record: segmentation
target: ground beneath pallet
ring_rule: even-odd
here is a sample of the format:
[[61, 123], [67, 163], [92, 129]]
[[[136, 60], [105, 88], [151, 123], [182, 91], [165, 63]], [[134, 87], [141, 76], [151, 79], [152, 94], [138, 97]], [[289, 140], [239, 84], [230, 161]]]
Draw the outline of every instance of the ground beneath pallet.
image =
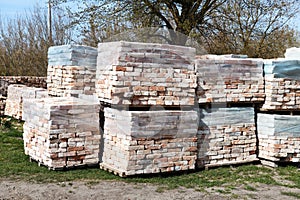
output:
[[272, 186], [261, 184], [256, 184], [252, 186], [256, 188], [256, 191], [250, 191], [243, 189], [243, 186], [236, 188], [227, 194], [221, 194], [220, 191], [225, 188], [210, 188], [202, 192], [196, 191], [195, 189], [179, 188], [172, 190], [163, 190], [161, 185], [158, 186], [150, 184], [138, 184], [115, 181], [110, 181], [88, 182], [90, 181], [74, 182], [50, 183], [37, 184], [19, 181], [5, 180], [0, 180], [0, 200], [4, 200], [21, 199], [25, 200], [36, 199], [70, 199], [75, 200], [84, 199], [97, 200], [118, 199], [131, 200], [135, 199], [142, 200], [156, 199], [160, 200], [177, 199], [204, 199], [208, 200], [212, 199], [216, 200], [233, 199], [253, 199], [284, 200], [297, 199], [290, 196], [282, 195], [282, 192], [287, 192], [300, 193], [300, 189], [296, 189], [278, 186]]

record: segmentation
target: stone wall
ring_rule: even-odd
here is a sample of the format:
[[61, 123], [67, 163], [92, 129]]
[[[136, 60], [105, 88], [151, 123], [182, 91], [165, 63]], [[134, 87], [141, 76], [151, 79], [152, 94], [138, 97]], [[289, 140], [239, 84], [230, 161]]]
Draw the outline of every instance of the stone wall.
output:
[[47, 88], [46, 79], [46, 77], [40, 77], [22, 76], [0, 76], [0, 95], [5, 96], [7, 96], [7, 90], [9, 85], [14, 84], [20, 84], [25, 85], [29, 87]]

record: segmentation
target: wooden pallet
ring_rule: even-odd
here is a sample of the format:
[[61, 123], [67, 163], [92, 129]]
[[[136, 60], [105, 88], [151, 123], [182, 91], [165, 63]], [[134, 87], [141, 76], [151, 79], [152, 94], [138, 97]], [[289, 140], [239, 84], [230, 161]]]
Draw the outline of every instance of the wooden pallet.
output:
[[204, 170], [209, 170], [209, 169], [218, 167], [227, 166], [240, 165], [252, 163], [258, 162], [260, 160], [257, 158], [255, 159], [248, 160], [238, 161], [233, 161], [224, 163], [212, 164], [206, 164], [200, 167], [197, 167], [201, 169], [202, 168], [206, 169]]
[[264, 158], [261, 158], [260, 161], [262, 165], [267, 167], [276, 168], [280, 166], [286, 166], [290, 165], [291, 166], [295, 166], [300, 169], [300, 162], [294, 162], [282, 160], [277, 161], [273, 160], [269, 160]]
[[60, 171], [65, 170], [77, 169], [82, 168], [90, 168], [98, 166], [100, 164], [84, 164], [73, 166], [56, 167], [49, 166], [42, 162], [34, 159], [31, 157], [29, 157], [29, 161], [31, 162], [35, 162], [39, 165], [37, 166], [43, 166], [48, 168], [48, 170]]
[[109, 165], [104, 163], [100, 163], [100, 169], [107, 171], [111, 173], [115, 173], [114, 174], [119, 176], [122, 177], [127, 177], [126, 173]]

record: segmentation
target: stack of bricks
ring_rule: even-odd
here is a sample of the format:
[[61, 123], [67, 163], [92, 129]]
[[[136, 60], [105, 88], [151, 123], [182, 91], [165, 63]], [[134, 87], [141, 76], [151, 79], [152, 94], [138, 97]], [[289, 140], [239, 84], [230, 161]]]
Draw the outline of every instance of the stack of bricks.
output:
[[8, 86], [8, 95], [6, 100], [5, 111], [5, 115], [13, 117], [17, 119], [22, 119], [22, 111], [23, 103], [24, 99], [30, 99], [43, 98], [47, 96], [47, 90], [43, 88], [40, 88], [28, 87], [24, 85], [13, 84]]
[[193, 63], [195, 52], [194, 48], [161, 44], [148, 44], [128, 42], [111, 42], [109, 43], [100, 43], [98, 47], [97, 75], [96, 87], [96, 91], [100, 101], [106, 102], [112, 104], [117, 104], [138, 106], [153, 105], [174, 106], [189, 105], [194, 104], [195, 98], [196, 76]]
[[263, 67], [263, 61], [259, 59], [229, 58], [220, 56], [208, 57], [204, 60], [202, 56], [195, 59], [196, 68], [198, 75], [198, 83], [197, 94], [199, 103], [205, 103], [209, 102], [216, 103], [230, 102], [239, 103], [243, 102], [246, 103], [250, 102], [254, 103], [259, 102], [263, 102], [265, 97], [264, 90]]
[[[199, 168], [243, 163], [252, 162], [257, 160], [256, 147], [257, 141], [256, 137], [255, 118], [254, 108], [249, 106], [251, 105], [264, 102], [265, 97], [264, 90], [263, 63], [262, 59], [249, 59], [245, 56], [235, 55], [225, 55], [221, 56], [211, 55], [197, 56], [195, 61], [198, 80], [197, 96], [200, 109], [200, 122], [198, 134], [198, 154], [197, 165]], [[230, 107], [235, 105], [239, 107]]]
[[197, 167], [201, 168], [213, 166], [217, 166], [252, 162], [257, 160], [256, 149], [256, 145], [257, 141], [256, 136], [256, 129], [254, 119], [254, 109], [250, 107], [241, 108], [237, 107], [232, 108], [212, 108], [208, 110], [201, 109], [199, 129], [198, 132], [198, 150]]
[[58, 169], [67, 168], [85, 165], [94, 165], [99, 163], [99, 155], [100, 137], [101, 139], [99, 128], [99, 105], [94, 103], [76, 98], [68, 97], [69, 98], [60, 97], [55, 98], [49, 98], [30, 100], [25, 100], [24, 102], [23, 119], [25, 120], [23, 137], [24, 141], [25, 154], [29, 155], [31, 159], [35, 160], [51, 169]]
[[299, 110], [300, 108], [300, 80], [299, 76], [300, 72], [300, 60], [265, 60], [265, 65], [264, 69], [265, 75], [265, 87], [266, 99], [263, 105], [262, 109], [266, 111]]
[[125, 111], [109, 108], [105, 108], [104, 146], [103, 159], [103, 163], [100, 164], [102, 168], [106, 168], [112, 170], [122, 176], [142, 174], [187, 170], [195, 168], [196, 157], [197, 151], [197, 137], [196, 139], [198, 117], [197, 112], [191, 111], [169, 111], [165, 110], [161, 111]]
[[265, 60], [264, 72], [265, 74], [265, 85], [266, 99], [261, 110], [266, 113], [259, 113], [257, 122], [259, 143], [258, 145], [259, 153], [258, 157], [261, 159], [263, 164], [275, 167], [281, 162], [293, 162], [300, 163], [300, 122], [299, 124], [300, 116], [298, 115], [287, 115], [287, 110], [291, 114], [297, 114], [300, 110], [300, 81], [299, 77], [300, 73], [300, 56], [296, 49], [291, 49], [291, 53], [287, 50], [286, 56], [290, 56], [284, 59], [269, 60]]
[[50, 47], [48, 53], [48, 59], [49, 61], [47, 73], [47, 83], [48, 91], [50, 96], [63, 97], [79, 97], [81, 94], [86, 95], [93, 95], [95, 92], [96, 63], [97, 57], [97, 49], [92, 47], [75, 45], [64, 45], [62, 46], [58, 46]]
[[47, 86], [46, 83], [46, 77], [42, 77], [26, 76], [0, 76], [0, 96], [2, 93], [2, 96], [7, 96], [7, 94], [8, 86], [12, 84], [20, 84], [25, 85], [29, 87], [45, 88], [45, 90]]
[[[104, 146], [101, 167], [117, 173], [121, 176], [186, 170], [195, 168], [197, 148], [197, 123], [198, 117], [197, 112], [191, 109], [195, 102], [195, 95], [196, 79], [193, 61], [196, 49], [169, 45], [125, 42], [99, 43], [98, 50], [96, 93], [103, 105], [111, 105], [111, 109], [107, 106], [104, 110], [105, 121], [104, 128]], [[162, 109], [151, 111], [153, 107]], [[166, 110], [171, 106], [174, 110]], [[186, 110], [180, 110], [181, 106]]]
[[1, 95], [0, 96], [0, 116], [3, 116], [5, 111], [6, 99], [7, 98]]
[[273, 114], [259, 113], [257, 123], [259, 146], [259, 157], [262, 161], [263, 164], [275, 167], [281, 162], [295, 162], [300, 163], [300, 116], [296, 116]]

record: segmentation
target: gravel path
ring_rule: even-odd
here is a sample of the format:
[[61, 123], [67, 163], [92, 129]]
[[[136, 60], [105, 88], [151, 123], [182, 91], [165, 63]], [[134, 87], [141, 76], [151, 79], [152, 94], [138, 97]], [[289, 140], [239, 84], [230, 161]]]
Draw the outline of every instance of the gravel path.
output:
[[276, 186], [256, 185], [256, 191], [251, 191], [243, 189], [243, 187], [232, 190], [230, 194], [223, 194], [219, 192], [225, 188], [212, 188], [205, 190], [208, 192], [199, 192], [194, 189], [178, 188], [175, 190], [162, 190], [162, 186], [158, 186], [150, 184], [138, 184], [113, 181], [102, 181], [97, 183], [93, 182], [75, 182], [38, 184], [25, 182], [21, 181], [1, 180], [0, 185], [0, 200], [11, 200], [15, 199], [20, 200], [29, 200], [33, 199], [46, 200], [53, 199], [57, 200], [61, 199], [80, 200], [84, 199], [89, 200], [112, 200], [116, 199], [121, 200], [146, 200], [153, 199], [162, 200], [185, 199], [217, 200], [234, 199], [266, 199], [270, 200], [273, 199], [284, 200], [297, 199], [290, 196], [282, 195], [281, 191], [288, 192], [292, 192], [300, 194], [300, 190]]

